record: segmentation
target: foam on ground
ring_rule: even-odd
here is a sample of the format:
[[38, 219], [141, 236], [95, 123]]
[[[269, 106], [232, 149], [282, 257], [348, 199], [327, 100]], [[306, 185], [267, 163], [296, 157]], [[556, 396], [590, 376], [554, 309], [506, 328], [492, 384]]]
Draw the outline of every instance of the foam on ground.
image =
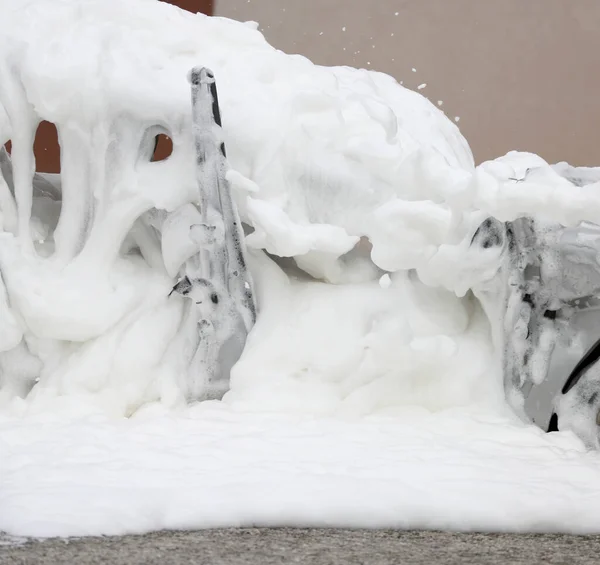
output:
[[[600, 459], [569, 432], [548, 435], [519, 421], [505, 403], [498, 352], [493, 346], [489, 321], [469, 290], [497, 273], [498, 259], [492, 250], [473, 250], [468, 246], [480, 221], [491, 214], [504, 221], [530, 212], [564, 224], [600, 217], [600, 192], [593, 171], [580, 172], [587, 181], [573, 184], [574, 170], [551, 167], [536, 155], [513, 153], [475, 168], [469, 147], [454, 124], [423, 97], [400, 86], [390, 77], [367, 70], [317, 67], [303, 57], [283, 54], [269, 46], [254, 25], [190, 14], [154, 0], [0, 0], [0, 142], [13, 140], [14, 192], [22, 203], [33, 193], [33, 216], [25, 205], [17, 211], [7, 186], [0, 185], [3, 231], [0, 235], [0, 369], [0, 529], [15, 535], [85, 535], [230, 525], [394, 526], [469, 529], [598, 531]], [[183, 358], [187, 329], [182, 326], [182, 298], [167, 295], [174, 282], [156, 250], [140, 234], [139, 217], [153, 209], [173, 210], [195, 198], [188, 71], [199, 63], [213, 69], [218, 83], [232, 183], [241, 217], [249, 227], [250, 266], [256, 286], [259, 316], [223, 402], [186, 406]], [[32, 190], [32, 138], [39, 118], [57, 123], [62, 149], [62, 207], [47, 193]], [[137, 159], [143, 135], [157, 125], [168, 131], [175, 142], [172, 157], [158, 164]]]

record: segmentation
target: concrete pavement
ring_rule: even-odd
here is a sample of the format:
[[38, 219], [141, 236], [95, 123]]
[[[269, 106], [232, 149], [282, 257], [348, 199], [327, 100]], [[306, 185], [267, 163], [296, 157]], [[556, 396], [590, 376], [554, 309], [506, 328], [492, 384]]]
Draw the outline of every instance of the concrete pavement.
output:
[[0, 565], [55, 565], [59, 564], [162, 565], [200, 564], [215, 565], [276, 565], [292, 563], [327, 565], [351, 565], [356, 564], [383, 565], [410, 564], [421, 565], [443, 564], [448, 565], [527, 564], [595, 564], [599, 562], [600, 548], [600, 536], [484, 534], [469, 534], [415, 531], [315, 529], [259, 528], [255, 529], [232, 529], [185, 532], [159, 532], [141, 536], [134, 536], [34, 541], [18, 540], [0, 537]]

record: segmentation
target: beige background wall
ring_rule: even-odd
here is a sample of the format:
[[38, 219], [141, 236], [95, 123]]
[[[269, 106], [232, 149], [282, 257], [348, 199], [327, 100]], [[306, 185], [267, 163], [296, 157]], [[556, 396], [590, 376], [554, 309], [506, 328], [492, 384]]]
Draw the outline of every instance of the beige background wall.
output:
[[477, 161], [501, 155], [512, 149], [534, 151], [552, 162], [563, 160], [580, 165], [600, 165], [600, 0], [216, 0], [216, 14], [243, 20], [257, 20], [270, 43], [287, 52], [300, 53], [320, 64], [366, 67], [389, 73], [410, 88], [428, 84], [420, 92], [434, 102], [443, 101], [442, 109], [452, 118], [460, 117], [459, 126], [471, 144]]

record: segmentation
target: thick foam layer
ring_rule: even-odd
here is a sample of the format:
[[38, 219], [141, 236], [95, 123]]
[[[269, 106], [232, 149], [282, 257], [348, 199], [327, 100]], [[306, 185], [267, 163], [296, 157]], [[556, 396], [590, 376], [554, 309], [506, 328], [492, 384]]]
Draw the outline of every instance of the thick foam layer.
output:
[[[576, 458], [584, 491], [596, 480], [578, 441], [566, 433], [550, 440], [512, 419], [504, 401], [499, 353], [492, 340], [489, 321], [469, 290], [497, 275], [498, 252], [469, 246], [476, 229], [489, 214], [505, 221], [531, 212], [564, 224], [600, 217], [600, 190], [591, 172], [578, 187], [568, 180], [574, 171], [554, 169], [536, 155], [513, 153], [475, 168], [469, 147], [454, 124], [422, 96], [403, 88], [390, 77], [367, 70], [318, 67], [302, 57], [283, 54], [267, 44], [254, 25], [190, 14], [154, 0], [0, 0], [0, 142], [12, 140], [12, 172], [4, 166], [0, 192], [3, 231], [0, 235], [0, 408], [1, 414], [0, 475], [12, 477], [0, 489], [0, 529], [37, 535], [141, 531], [154, 528], [277, 522], [278, 502], [261, 513], [251, 495], [237, 508], [229, 494], [210, 499], [196, 487], [193, 509], [183, 503], [185, 489], [151, 502], [156, 517], [147, 518], [144, 495], [127, 497], [117, 526], [111, 529], [111, 509], [100, 511], [95, 493], [112, 475], [102, 473], [122, 448], [120, 429], [167, 430], [175, 451], [188, 454], [187, 426], [196, 409], [203, 412], [196, 425], [223, 448], [201, 448], [188, 462], [193, 470], [214, 464], [204, 477], [211, 486], [226, 469], [222, 492], [251, 491], [254, 484], [235, 455], [242, 449], [254, 463], [268, 451], [265, 465], [277, 475], [279, 442], [286, 443], [285, 472], [301, 482], [302, 460], [318, 476], [320, 461], [343, 424], [325, 419], [335, 415], [365, 430], [356, 436], [392, 452], [390, 473], [375, 477], [397, 485], [408, 467], [418, 480], [360, 517], [366, 498], [356, 498], [354, 519], [344, 518], [359, 482], [376, 468], [368, 463], [370, 455], [344, 436], [344, 466], [363, 461], [321, 507], [309, 501], [326, 491], [309, 484], [300, 497], [278, 497], [293, 504], [283, 523], [509, 528], [509, 514], [518, 528], [560, 527], [532, 497], [528, 514], [505, 513], [506, 501], [524, 494], [518, 487], [498, 488], [498, 481], [511, 481], [524, 453], [536, 448], [529, 464], [560, 468]], [[232, 388], [218, 409], [185, 407], [187, 348], [193, 327], [186, 326], [181, 296], [169, 295], [179, 259], [177, 241], [169, 241], [170, 257], [151, 236], [146, 215], [180, 208], [197, 199], [188, 72], [200, 64], [211, 68], [217, 78], [234, 196], [247, 232], [260, 315], [232, 375]], [[103, 469], [78, 492], [94, 502], [86, 519], [70, 505], [84, 526], [25, 521], [42, 504], [57, 505], [39, 474], [46, 461], [45, 449], [82, 444], [82, 436], [62, 430], [83, 421], [97, 422], [101, 441], [89, 443], [91, 451], [107, 449], [106, 456], [88, 459]], [[32, 137], [41, 118], [57, 124], [61, 145], [60, 197], [33, 175]], [[440, 441], [448, 445], [449, 461], [458, 461], [469, 450], [463, 486], [440, 480], [447, 470], [436, 456], [408, 459], [402, 454], [418, 448], [432, 455]], [[173, 137], [171, 158], [154, 163], [140, 157], [144, 143], [157, 128]], [[507, 456], [506, 475], [477, 473], [478, 460], [492, 452], [496, 462]], [[76, 461], [62, 460], [60, 484], [72, 473], [81, 479], [86, 455], [78, 450]], [[468, 498], [474, 511], [461, 523], [460, 499], [480, 479], [485, 496]], [[262, 421], [288, 424], [283, 434], [260, 432], [246, 441], [244, 433]], [[154, 477], [159, 489], [169, 489], [181, 461]], [[136, 452], [141, 468], [164, 452], [145, 445]], [[383, 412], [391, 418], [384, 426], [366, 424], [359, 418]], [[315, 444], [297, 443], [295, 422], [303, 435], [313, 428]], [[274, 480], [275, 493], [291, 492], [295, 480]], [[29, 463], [16, 446], [29, 443], [39, 456]], [[34, 439], [43, 421], [53, 422], [44, 441]], [[31, 488], [31, 499], [20, 490], [25, 476]], [[574, 529], [585, 530], [588, 523], [579, 515]], [[455, 426], [441, 441], [438, 427]], [[572, 512], [577, 496], [560, 507]], [[231, 511], [210, 514], [223, 502]], [[105, 417], [135, 416], [129, 423]], [[551, 475], [548, 488], [558, 485], [559, 475]], [[494, 438], [487, 448], [486, 429]]]
[[[98, 381], [82, 377], [85, 349], [116, 337], [115, 329], [134, 322], [147, 306], [144, 289], [153, 279], [162, 293], [178, 267], [177, 243], [169, 241], [170, 255], [154, 245], [152, 231], [139, 218], [155, 209], [169, 212], [196, 199], [188, 71], [198, 63], [212, 68], [217, 76], [224, 119], [224, 136], [233, 170], [229, 174], [243, 221], [253, 230], [247, 244], [282, 257], [294, 257], [303, 270], [324, 280], [366, 282], [384, 274], [367, 255], [390, 255], [378, 211], [386, 202], [416, 188], [398, 181], [398, 163], [408, 154], [425, 147], [459, 171], [472, 169], [470, 150], [454, 125], [422, 97], [397, 85], [389, 76], [346, 68], [327, 69], [274, 50], [252, 26], [185, 13], [161, 2], [64, 1], [58, 2], [31, 1], [26, 8], [7, 3], [2, 26], [3, 73], [0, 100], [4, 109], [0, 141], [12, 139], [12, 171], [5, 176], [18, 202], [18, 222], [9, 194], [3, 210], [6, 232], [0, 252], [0, 265], [7, 290], [7, 329], [13, 313], [20, 318], [26, 351], [41, 362], [37, 390], [59, 380], [67, 393], [66, 366], [76, 366], [79, 383]], [[41, 118], [56, 123], [61, 144], [61, 213], [50, 223], [30, 213], [33, 131]], [[163, 343], [174, 342], [157, 358], [153, 350], [147, 369], [156, 377], [184, 349], [189, 328], [174, 333], [164, 325]], [[156, 163], [142, 159], [149, 131], [165, 131], [172, 137], [174, 149], [168, 160]], [[178, 312], [177, 297], [164, 293], [164, 308]], [[352, 251], [361, 238], [372, 240], [365, 252]], [[108, 362], [103, 383], [91, 388], [105, 390], [111, 369]], [[42, 228], [32, 243], [31, 223]], [[50, 37], [39, 33], [40, 24], [53, 31]], [[4, 349], [11, 350], [16, 338], [11, 338]], [[138, 362], [144, 351], [132, 351]]]

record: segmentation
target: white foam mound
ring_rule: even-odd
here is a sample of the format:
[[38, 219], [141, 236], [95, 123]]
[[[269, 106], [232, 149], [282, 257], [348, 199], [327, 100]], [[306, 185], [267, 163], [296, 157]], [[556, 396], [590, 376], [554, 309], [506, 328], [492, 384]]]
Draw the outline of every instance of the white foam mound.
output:
[[[535, 155], [514, 153], [475, 168], [468, 145], [452, 122], [422, 96], [401, 87], [389, 76], [365, 70], [320, 67], [299, 56], [286, 55], [268, 45], [254, 25], [190, 14], [154, 0], [0, 0], [0, 143], [11, 140], [18, 213], [7, 185], [0, 184], [3, 229], [0, 247], [0, 531], [43, 536], [138, 532], [161, 528], [264, 524], [382, 526], [591, 531], [598, 529], [600, 460], [569, 433], [546, 435], [517, 421], [505, 404], [500, 367], [485, 315], [468, 290], [498, 270], [494, 251], [468, 249], [474, 230], [490, 213], [504, 221], [531, 212], [565, 224], [600, 217], [600, 190], [590, 170], [578, 187], [567, 179], [578, 175], [567, 167], [554, 169]], [[232, 184], [242, 220], [249, 226], [249, 261], [256, 286], [259, 315], [223, 402], [185, 407], [183, 299], [169, 294], [173, 264], [145, 235], [138, 218], [151, 209], [173, 210], [194, 199], [195, 182], [188, 71], [199, 64], [213, 69], [217, 81]], [[31, 198], [32, 138], [40, 118], [57, 124], [62, 149], [61, 205], [44, 193], [34, 192], [33, 216], [22, 203]], [[137, 158], [144, 135], [158, 126], [173, 137], [174, 152], [167, 161], [148, 163]]]

